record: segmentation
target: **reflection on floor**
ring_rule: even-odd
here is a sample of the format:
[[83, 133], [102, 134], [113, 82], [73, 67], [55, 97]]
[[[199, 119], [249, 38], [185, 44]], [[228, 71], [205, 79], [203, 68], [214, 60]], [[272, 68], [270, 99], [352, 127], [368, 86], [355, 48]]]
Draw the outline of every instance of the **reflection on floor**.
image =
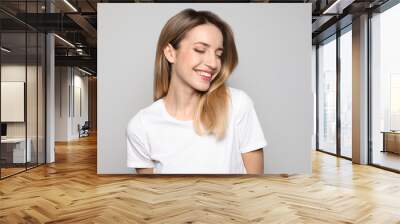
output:
[[[3, 167], [1, 169], [1, 178], [4, 178], [11, 175], [21, 172], [26, 170], [26, 169], [25, 164], [2, 164]], [[27, 167], [27, 169], [29, 169], [36, 166], [36, 163], [29, 163], [26, 165]]]
[[24, 168], [1, 168], [1, 178], [3, 178], [11, 175], [25, 170], [25, 166]]
[[386, 167], [398, 170], [400, 170], [400, 155], [395, 153], [389, 152], [383, 152], [376, 150], [373, 155], [373, 164], [375, 164]]

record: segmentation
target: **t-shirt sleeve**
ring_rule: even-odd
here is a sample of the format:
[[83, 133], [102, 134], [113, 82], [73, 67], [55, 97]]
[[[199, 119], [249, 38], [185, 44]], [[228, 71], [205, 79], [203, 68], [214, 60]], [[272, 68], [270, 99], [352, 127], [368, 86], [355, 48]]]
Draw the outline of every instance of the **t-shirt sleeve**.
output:
[[153, 168], [154, 164], [151, 158], [150, 148], [148, 143], [146, 134], [141, 118], [141, 111], [133, 117], [129, 122], [126, 130], [127, 144], [127, 166], [134, 168]]
[[239, 148], [241, 153], [245, 153], [263, 148], [267, 146], [267, 143], [264, 136], [262, 128], [256, 113], [252, 99], [248, 96], [245, 92], [241, 91], [240, 104], [238, 117], [237, 126], [239, 141]]

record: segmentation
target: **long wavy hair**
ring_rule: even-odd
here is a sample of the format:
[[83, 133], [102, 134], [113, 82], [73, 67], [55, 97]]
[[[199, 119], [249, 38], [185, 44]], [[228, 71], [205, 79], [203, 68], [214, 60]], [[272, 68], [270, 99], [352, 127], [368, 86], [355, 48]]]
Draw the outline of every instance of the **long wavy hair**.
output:
[[185, 9], [169, 19], [163, 28], [158, 39], [155, 62], [154, 81], [154, 102], [167, 95], [169, 89], [171, 77], [171, 65], [165, 56], [163, 50], [169, 43], [177, 50], [181, 41], [190, 30], [197, 26], [205, 24], [213, 24], [220, 30], [223, 36], [223, 46], [224, 50], [221, 60], [221, 69], [212, 82], [208, 91], [200, 93], [200, 99], [195, 111], [193, 121], [195, 130], [199, 135], [210, 134], [214, 134], [218, 139], [222, 139], [225, 135], [226, 129], [228, 125], [229, 107], [230, 97], [225, 82], [229, 77], [236, 66], [238, 62], [238, 58], [237, 51], [232, 30], [228, 24], [221, 19], [215, 14], [209, 11], [196, 11], [192, 9]]

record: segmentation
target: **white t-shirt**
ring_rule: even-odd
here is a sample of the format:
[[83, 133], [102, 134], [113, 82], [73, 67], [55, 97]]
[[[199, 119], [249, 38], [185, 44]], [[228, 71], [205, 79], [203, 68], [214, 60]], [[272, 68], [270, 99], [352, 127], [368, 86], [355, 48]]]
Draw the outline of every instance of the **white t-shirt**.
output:
[[128, 167], [139, 168], [153, 168], [153, 173], [164, 174], [245, 174], [246, 170], [240, 153], [252, 151], [265, 147], [267, 144], [251, 99], [244, 91], [229, 87], [231, 97], [229, 121], [225, 136], [222, 140], [218, 141], [214, 135], [208, 135], [200, 136], [195, 132], [193, 124], [191, 120], [185, 121], [176, 119], [169, 114], [165, 107], [164, 100], [160, 99], [154, 102], [149, 106], [139, 111], [129, 122], [127, 129], [127, 163]]

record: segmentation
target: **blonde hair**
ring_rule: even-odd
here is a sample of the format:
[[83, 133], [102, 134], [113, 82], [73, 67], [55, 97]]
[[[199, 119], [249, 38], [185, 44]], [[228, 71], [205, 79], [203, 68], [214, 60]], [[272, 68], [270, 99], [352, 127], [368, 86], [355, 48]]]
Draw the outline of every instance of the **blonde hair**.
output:
[[229, 104], [230, 98], [225, 82], [231, 74], [238, 62], [238, 57], [235, 43], [233, 33], [229, 25], [212, 12], [206, 11], [196, 11], [192, 9], [185, 9], [169, 19], [163, 28], [160, 34], [157, 46], [155, 62], [154, 81], [154, 101], [166, 96], [168, 92], [171, 78], [171, 65], [164, 55], [163, 50], [169, 43], [177, 50], [181, 41], [190, 30], [197, 26], [205, 24], [213, 24], [220, 30], [223, 36], [223, 45], [224, 51], [221, 60], [221, 69], [212, 82], [208, 91], [201, 93], [199, 102], [195, 111], [194, 118], [194, 126], [195, 130], [199, 135], [208, 134], [214, 134], [219, 140], [225, 136], [225, 132], [228, 125]]

